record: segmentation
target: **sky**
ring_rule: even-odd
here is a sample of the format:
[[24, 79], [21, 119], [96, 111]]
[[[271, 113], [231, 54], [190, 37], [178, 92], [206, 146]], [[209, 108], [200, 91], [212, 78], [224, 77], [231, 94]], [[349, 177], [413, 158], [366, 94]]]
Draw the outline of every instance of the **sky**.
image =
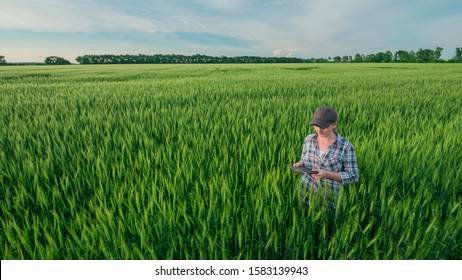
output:
[[0, 0], [0, 55], [4, 55], [7, 62], [43, 62], [47, 56], [60, 56], [74, 63], [76, 56], [90, 54], [179, 54], [186, 55], [201, 54], [215, 56], [272, 56], [310, 58], [324, 58], [348, 55], [353, 56], [357, 53], [366, 55], [388, 50], [394, 53], [399, 50], [416, 51], [421, 48], [428, 49], [443, 48], [442, 59], [452, 58], [456, 48], [462, 46], [462, 1], [456, 0], [234, 0]]

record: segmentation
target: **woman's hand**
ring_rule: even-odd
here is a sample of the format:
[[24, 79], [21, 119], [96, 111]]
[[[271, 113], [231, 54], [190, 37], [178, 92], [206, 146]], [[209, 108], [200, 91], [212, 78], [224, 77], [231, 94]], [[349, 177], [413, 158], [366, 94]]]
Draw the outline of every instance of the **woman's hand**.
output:
[[313, 171], [318, 172], [310, 175], [316, 180], [319, 180], [323, 178], [326, 178], [327, 176], [327, 171], [322, 169], [315, 169], [315, 168], [311, 170]]
[[[298, 167], [302, 167], [305, 165], [301, 162], [296, 162], [298, 163], [296, 163], [292, 165]], [[300, 173], [300, 171], [295, 170], [295, 172]]]
[[331, 179], [337, 181], [342, 182], [342, 179], [340, 173], [328, 171], [329, 170], [317, 169], [313, 169], [311, 170], [319, 172], [317, 174], [313, 174], [311, 175], [315, 180], [319, 180], [325, 178]]

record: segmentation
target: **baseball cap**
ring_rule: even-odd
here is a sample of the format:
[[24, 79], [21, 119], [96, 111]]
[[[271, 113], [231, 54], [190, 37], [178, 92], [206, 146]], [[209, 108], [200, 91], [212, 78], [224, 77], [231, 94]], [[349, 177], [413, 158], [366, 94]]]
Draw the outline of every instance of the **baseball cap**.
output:
[[323, 129], [328, 127], [333, 123], [337, 122], [337, 112], [332, 108], [327, 106], [323, 106], [323, 107], [318, 108], [315, 112], [313, 117], [310, 123], [310, 125], [314, 125], [318, 126]]

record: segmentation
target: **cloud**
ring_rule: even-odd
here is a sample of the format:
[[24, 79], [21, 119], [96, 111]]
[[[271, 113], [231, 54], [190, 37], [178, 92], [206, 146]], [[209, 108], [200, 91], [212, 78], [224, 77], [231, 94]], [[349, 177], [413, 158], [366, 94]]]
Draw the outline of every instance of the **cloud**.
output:
[[41, 32], [80, 32], [93, 33], [103, 31], [123, 31], [142, 30], [148, 32], [157, 32], [161, 31], [164, 24], [160, 19], [151, 18], [137, 14], [133, 14], [103, 1], [98, 2], [85, 0], [77, 1], [59, 0], [46, 0], [42, 1], [11, 1], [2, 5], [0, 12], [0, 29], [11, 30], [19, 30]]
[[297, 50], [289, 49], [277, 49], [273, 51], [272, 54], [273, 57], [294, 57], [293, 52]]

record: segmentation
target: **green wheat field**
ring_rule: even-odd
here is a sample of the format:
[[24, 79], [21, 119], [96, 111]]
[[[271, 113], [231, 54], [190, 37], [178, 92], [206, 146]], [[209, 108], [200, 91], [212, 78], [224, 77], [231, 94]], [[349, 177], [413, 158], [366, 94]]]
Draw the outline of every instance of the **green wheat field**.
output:
[[[96, 65], [0, 67], [0, 137], [1, 259], [180, 259], [235, 260], [320, 259], [462, 259], [462, 64], [256, 64], [211, 65]], [[312, 196], [312, 207], [306, 209], [301, 205], [296, 188], [300, 175], [286, 168], [299, 160], [305, 135], [315, 132], [309, 123], [314, 110], [323, 105], [333, 106], [339, 113], [338, 132], [355, 146], [361, 178], [357, 184], [344, 186], [334, 211], [326, 211], [322, 197]]]

